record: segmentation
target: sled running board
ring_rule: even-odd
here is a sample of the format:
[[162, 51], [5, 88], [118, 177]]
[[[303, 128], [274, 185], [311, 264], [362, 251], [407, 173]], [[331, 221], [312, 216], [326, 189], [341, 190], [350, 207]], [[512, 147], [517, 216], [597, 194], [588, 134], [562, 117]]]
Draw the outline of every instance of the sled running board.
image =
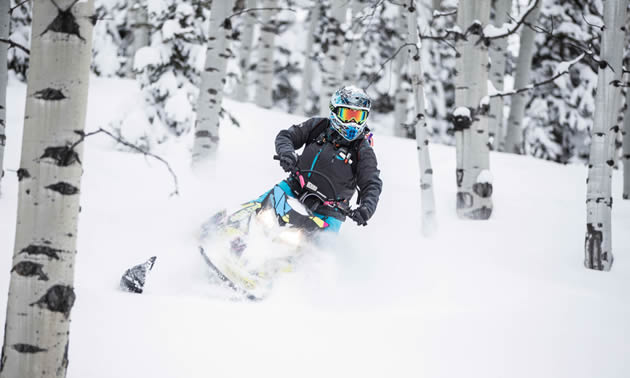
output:
[[259, 301], [263, 298], [259, 298], [236, 285], [236, 284], [221, 272], [213, 263], [207, 255], [202, 246], [199, 247], [200, 253], [205, 261], [209, 267], [225, 285], [246, 299], [252, 301]]

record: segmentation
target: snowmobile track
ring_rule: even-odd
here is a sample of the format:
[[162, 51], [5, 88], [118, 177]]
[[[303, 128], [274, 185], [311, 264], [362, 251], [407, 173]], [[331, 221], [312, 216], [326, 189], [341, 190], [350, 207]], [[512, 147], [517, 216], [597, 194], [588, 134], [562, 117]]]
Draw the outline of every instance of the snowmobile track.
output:
[[261, 299], [243, 289], [239, 287], [231, 280], [220, 271], [212, 262], [205, 252], [203, 247], [199, 246], [200, 253], [209, 267], [219, 278], [225, 285], [246, 299], [252, 301], [260, 301]]

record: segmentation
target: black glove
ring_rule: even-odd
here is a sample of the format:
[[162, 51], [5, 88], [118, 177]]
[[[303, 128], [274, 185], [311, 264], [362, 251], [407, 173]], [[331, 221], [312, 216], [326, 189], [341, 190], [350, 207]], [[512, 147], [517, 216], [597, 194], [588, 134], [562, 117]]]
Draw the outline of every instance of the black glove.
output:
[[365, 226], [367, 225], [367, 221], [369, 218], [369, 213], [368, 209], [362, 206], [361, 206], [356, 209], [350, 214], [350, 218], [357, 223], [357, 225], [361, 226]]
[[280, 157], [280, 164], [284, 171], [287, 172], [292, 172], [295, 168], [297, 164], [298, 158], [296, 153], [295, 152], [292, 152], [288, 153], [283, 153]]

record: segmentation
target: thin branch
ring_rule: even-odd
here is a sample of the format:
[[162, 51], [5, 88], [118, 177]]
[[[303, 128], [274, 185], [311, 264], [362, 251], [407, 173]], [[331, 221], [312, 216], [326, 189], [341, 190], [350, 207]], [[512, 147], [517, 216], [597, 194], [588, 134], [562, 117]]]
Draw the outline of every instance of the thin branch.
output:
[[562, 69], [558, 70], [553, 76], [543, 81], [533, 83], [525, 87], [510, 91], [506, 92], [498, 92], [489, 96], [489, 98], [504, 97], [510, 96], [525, 92], [544, 85], [549, 84], [556, 80], [558, 78], [568, 73], [571, 66], [581, 60], [586, 54], [582, 54], [574, 59], [568, 62], [563, 62], [558, 65], [562, 65]]
[[244, 9], [234, 13], [226, 18], [226, 20], [230, 19], [233, 17], [246, 13], [258, 11], [272, 10], [276, 10], [280, 11], [285, 10], [293, 12], [297, 11], [291, 8], [273, 7], [268, 7], [266, 8], [250, 8]]
[[23, 1], [15, 5], [14, 7], [10, 8], [9, 13], [9, 15], [11, 15], [13, 11], [20, 7], [22, 5], [30, 1], [31, 0], [26, 0], [24, 1]]
[[373, 84], [378, 80], [378, 75], [383, 71], [384, 67], [398, 55], [402, 50], [404, 48], [408, 46], [414, 46], [416, 49], [416, 53], [413, 57], [413, 59], [419, 59], [420, 50], [416, 44], [412, 43], [405, 43], [398, 48], [393, 54], [393, 55], [387, 58], [380, 66], [379, 70], [373, 75], [372, 79], [364, 89], [366, 91]]
[[0, 38], [0, 42], [9, 44], [9, 48], [17, 48], [24, 51], [25, 52], [29, 55], [30, 55], [30, 50], [27, 48], [18, 43], [15, 42], [9, 39], [6, 39]]
[[102, 133], [107, 135], [113, 139], [117, 142], [138, 152], [143, 154], [146, 158], [146, 156], [152, 157], [165, 165], [172, 177], [174, 182], [174, 190], [169, 196], [179, 195], [178, 179], [175, 173], [168, 162], [164, 159], [142, 148], [137, 146], [130, 142], [126, 141], [120, 137], [114, 135], [110, 132], [102, 128], [98, 128], [97, 130], [87, 133], [82, 132], [84, 131], [76, 132], [81, 138], [69, 147], [71, 151], [81, 143], [88, 137], [98, 134]]
[[[520, 26], [524, 24], [526, 19], [533, 11], [537, 6], [538, 8], [540, 0], [535, 0], [534, 2], [519, 19], [516, 23], [513, 28], [508, 28], [507, 32], [491, 36], [486, 36], [482, 34], [476, 44], [478, 44], [482, 41], [487, 45], [493, 40], [505, 38], [514, 33], [520, 28]], [[510, 19], [515, 20], [511, 16], [507, 15]]]

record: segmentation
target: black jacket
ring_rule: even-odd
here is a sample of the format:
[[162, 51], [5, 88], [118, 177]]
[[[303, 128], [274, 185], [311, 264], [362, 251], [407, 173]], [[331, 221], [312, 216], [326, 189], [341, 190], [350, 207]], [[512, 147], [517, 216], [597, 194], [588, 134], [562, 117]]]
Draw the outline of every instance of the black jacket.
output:
[[[312, 118], [299, 125], [295, 125], [286, 130], [282, 130], [276, 137], [275, 144], [277, 154], [291, 153], [305, 146], [297, 165], [299, 170], [314, 170], [325, 174], [332, 182], [339, 201], [350, 201], [358, 186], [360, 193], [360, 204], [367, 209], [371, 218], [376, 209], [382, 188], [382, 182], [380, 178], [375, 154], [369, 142], [362, 136], [351, 142], [347, 141], [331, 128], [329, 118]], [[303, 178], [316, 186], [318, 190], [328, 198], [333, 198], [334, 194], [330, 184], [319, 175], [305, 173]], [[346, 218], [330, 207], [320, 206], [312, 210], [327, 215], [342, 219]], [[301, 189], [295, 180], [289, 179], [288, 181], [294, 191], [299, 194]], [[312, 204], [306, 203], [312, 208]]]

